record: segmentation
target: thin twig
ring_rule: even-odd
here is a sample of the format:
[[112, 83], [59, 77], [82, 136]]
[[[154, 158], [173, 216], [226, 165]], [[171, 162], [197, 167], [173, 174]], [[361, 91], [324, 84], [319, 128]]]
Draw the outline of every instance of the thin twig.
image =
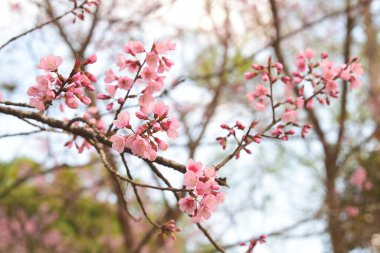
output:
[[87, 3], [87, 0], [81, 4], [77, 6], [75, 6], [70, 10], [56, 17], [37, 26], [22, 33], [8, 40], [7, 42], [0, 46], [0, 50], [7, 46], [8, 45], [12, 42], [36, 30], [40, 29], [45, 26], [52, 23], [57, 21], [76, 10], [76, 9], [81, 8]]

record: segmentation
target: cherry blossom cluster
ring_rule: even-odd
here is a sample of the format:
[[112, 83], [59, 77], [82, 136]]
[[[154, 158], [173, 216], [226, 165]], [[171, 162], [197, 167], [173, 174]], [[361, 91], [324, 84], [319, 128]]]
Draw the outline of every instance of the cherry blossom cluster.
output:
[[[262, 65], [254, 64], [252, 66], [253, 71], [245, 73], [245, 78], [249, 80], [259, 76], [262, 83], [256, 85], [254, 91], [248, 92], [247, 97], [251, 105], [258, 111], [264, 111], [269, 107], [275, 111], [281, 106], [285, 106], [285, 111], [282, 115], [282, 119], [283, 123], [296, 123], [298, 119], [298, 115], [297, 110], [305, 107], [309, 109], [313, 107], [314, 99], [323, 104], [330, 104], [330, 98], [336, 98], [339, 93], [339, 81], [344, 81], [350, 84], [352, 89], [360, 85], [359, 77], [364, 73], [357, 58], [353, 58], [346, 64], [336, 66], [328, 57], [327, 53], [322, 53], [320, 59], [317, 59], [315, 51], [309, 48], [297, 55], [295, 63], [297, 70], [292, 72], [290, 77], [283, 74], [283, 67], [281, 63], [273, 63], [270, 57], [266, 66]], [[275, 85], [281, 81], [286, 88], [285, 95], [286, 99], [277, 102], [274, 93]], [[298, 91], [295, 97], [291, 96], [292, 91]], [[308, 97], [306, 93], [310, 93]]]
[[[243, 75], [247, 81], [255, 78], [259, 78], [259, 83], [255, 85], [253, 90], [247, 92], [246, 96], [250, 105], [256, 110], [263, 113], [268, 111], [272, 116], [272, 120], [264, 130], [253, 135], [249, 133], [253, 128], [251, 127], [246, 135], [243, 135], [240, 142], [236, 136], [235, 128], [240, 130], [244, 130], [237, 124], [233, 127], [229, 127], [225, 124], [221, 125], [222, 129], [228, 130], [229, 134], [224, 137], [218, 137], [217, 140], [224, 150], [226, 147], [228, 137], [233, 137], [237, 142], [241, 148], [234, 154], [238, 159], [240, 150], [244, 150], [249, 154], [252, 152], [245, 147], [252, 141], [259, 143], [261, 138], [273, 138], [287, 141], [290, 137], [296, 133], [296, 128], [300, 128], [300, 133], [303, 139], [313, 126], [309, 124], [300, 125], [299, 111], [303, 109], [312, 109], [315, 100], [324, 105], [329, 105], [332, 98], [337, 98], [339, 94], [339, 82], [343, 85], [350, 85], [351, 89], [360, 86], [359, 78], [364, 73], [357, 58], [350, 59], [347, 64], [336, 65], [329, 59], [327, 53], [322, 53], [318, 59], [314, 50], [308, 48], [296, 56], [296, 71], [292, 71], [291, 76], [284, 75], [284, 68], [282, 64], [273, 62], [270, 57], [266, 65], [252, 64], [253, 71], [247, 72]], [[280, 95], [275, 95], [275, 91], [281, 89], [285, 91]], [[270, 135], [265, 134], [269, 131]]]
[[204, 167], [202, 163], [194, 161], [190, 159], [187, 164], [186, 168], [186, 172], [184, 176], [184, 184], [187, 189], [192, 191], [186, 196], [179, 200], [179, 206], [180, 210], [191, 216], [194, 223], [198, 223], [204, 220], [208, 220], [211, 216], [213, 212], [217, 209], [218, 205], [224, 202], [225, 194], [219, 191], [220, 190], [220, 186], [216, 180], [216, 170], [212, 167]]
[[[260, 134], [256, 134], [254, 135], [250, 134], [251, 131], [248, 132], [250, 133], [245, 133], [244, 131], [247, 127], [239, 121], [236, 121], [234, 126], [231, 127], [226, 124], [221, 124], [221, 128], [229, 132], [228, 133], [227, 135], [223, 137], [217, 137], [216, 139], [223, 149], [226, 149], [227, 143], [228, 138], [233, 138], [237, 143], [241, 145], [241, 149], [236, 152], [235, 156], [237, 159], [241, 156], [240, 155], [241, 150], [245, 150], [244, 151], [249, 154], [253, 154], [251, 150], [247, 148], [248, 145], [253, 142], [258, 143], [262, 142], [261, 141], [262, 136]], [[254, 122], [249, 126], [250, 130], [251, 130], [255, 128], [258, 122]], [[238, 136], [237, 132], [241, 132], [241, 140], [240, 142]]]
[[[97, 96], [98, 99], [107, 100], [111, 100], [107, 106], [107, 110], [112, 110], [116, 100], [119, 108], [116, 112], [116, 119], [112, 122], [118, 130], [125, 130], [129, 133], [123, 136], [119, 133], [114, 134], [110, 139], [113, 143], [112, 147], [122, 154], [125, 148], [129, 148], [135, 155], [152, 161], [156, 159], [158, 149], [163, 151], [168, 148], [168, 144], [156, 135], [160, 132], [165, 132], [169, 138], [176, 138], [178, 135], [179, 124], [175, 117], [169, 117], [169, 108], [163, 101], [155, 99], [153, 95], [163, 90], [165, 77], [162, 74], [170, 69], [174, 63], [163, 55], [175, 49], [175, 45], [168, 40], [155, 42], [150, 50], [145, 50], [144, 46], [141, 42], [135, 41], [128, 42], [124, 48], [125, 55], [119, 53], [117, 64], [120, 72], [127, 70], [127, 73], [116, 75], [112, 69], [107, 70], [104, 81], [108, 84], [106, 87], [106, 94], [100, 92]], [[130, 123], [131, 116], [130, 112], [126, 110], [122, 111], [123, 107], [126, 101], [131, 98], [138, 98], [139, 110], [135, 114], [136, 118], [143, 122], [134, 129]], [[133, 87], [137, 94], [133, 96], [129, 95]], [[127, 93], [117, 98], [117, 93]]]
[[[91, 99], [85, 94], [85, 90], [90, 91], [96, 90], [93, 84], [96, 80], [95, 76], [84, 69], [84, 66], [95, 63], [97, 59], [96, 55], [92, 55], [82, 62], [80, 59], [77, 59], [71, 72], [67, 78], [63, 77], [59, 72], [58, 68], [62, 63], [63, 59], [59, 56], [55, 56], [49, 55], [49, 56], [42, 58], [37, 68], [45, 71], [45, 74], [36, 77], [36, 84], [30, 87], [27, 92], [30, 97], [30, 105], [39, 110], [45, 110], [50, 105], [54, 99], [59, 99], [64, 98], [66, 105], [72, 109], [77, 109], [80, 101], [81, 102], [86, 105], [91, 104]], [[60, 109], [64, 109], [62, 103]]]

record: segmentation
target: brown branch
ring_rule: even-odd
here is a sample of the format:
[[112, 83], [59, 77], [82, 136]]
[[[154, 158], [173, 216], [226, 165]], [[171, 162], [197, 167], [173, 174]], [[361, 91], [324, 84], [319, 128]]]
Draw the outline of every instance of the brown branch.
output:
[[34, 134], [43, 132], [45, 130], [33, 130], [35, 131], [23, 132], [11, 134], [8, 134], [0, 135], [0, 139], [5, 138], [14, 137], [23, 136], [32, 135]]
[[[112, 147], [112, 144], [106, 136], [102, 135], [98, 135], [91, 130], [83, 127], [73, 126], [74, 125], [69, 126], [66, 122], [58, 120], [53, 118], [47, 117], [41, 114], [36, 112], [20, 110], [4, 106], [0, 106], [0, 113], [14, 116], [21, 119], [29, 119], [34, 120], [47, 125], [51, 127], [63, 130], [74, 135], [76, 135], [86, 139], [94, 139], [108, 147]], [[171, 168], [179, 172], [184, 173], [186, 172], [186, 166], [175, 161], [158, 156], [154, 162]], [[129, 148], [125, 148], [125, 152], [132, 154], [132, 152]]]
[[[132, 184], [132, 187], [134, 191], [136, 198], [143, 213], [147, 221], [152, 225], [157, 228], [162, 228], [162, 225], [160, 225], [155, 222], [151, 219], [147, 213], [147, 212], [139, 194], [137, 188], [135, 184]], [[133, 178], [123, 154], [120, 154], [123, 164], [127, 172], [128, 178], [129, 176], [129, 180], [133, 181]]]
[[[335, 145], [335, 159], [337, 159], [339, 155], [342, 145], [343, 138], [345, 133], [345, 124], [347, 117], [347, 106], [348, 86], [348, 82], [343, 82], [343, 86], [341, 100], [341, 105], [339, 121], [339, 130], [338, 137], [337, 141]], [[347, 1], [346, 22], [346, 37], [344, 43], [344, 50], [343, 54], [345, 62], [349, 62], [351, 55], [352, 33], [354, 26], [354, 21], [355, 21], [353, 17], [350, 13], [351, 6]]]
[[77, 6], [75, 6], [70, 10], [54, 18], [39, 25], [20, 34], [8, 40], [7, 42], [0, 46], [0, 50], [7, 46], [8, 45], [12, 42], [36, 30], [43, 28], [43, 27], [59, 20], [76, 10], [76, 9], [81, 8], [87, 3], [87, 0], [81, 4]]

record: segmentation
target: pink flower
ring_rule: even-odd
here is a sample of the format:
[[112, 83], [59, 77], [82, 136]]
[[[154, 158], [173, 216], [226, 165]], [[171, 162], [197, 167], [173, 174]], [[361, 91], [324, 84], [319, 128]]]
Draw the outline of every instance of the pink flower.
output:
[[297, 123], [298, 117], [298, 112], [294, 110], [288, 110], [283, 114], [282, 119], [282, 120], [285, 124], [288, 123]]
[[210, 194], [206, 196], [201, 200], [200, 205], [205, 207], [209, 210], [211, 211], [215, 211], [217, 207], [218, 202], [215, 196], [211, 194]]
[[130, 127], [129, 121], [130, 119], [130, 115], [128, 111], [123, 111], [118, 115], [117, 119], [113, 121], [113, 123], [116, 127], [120, 129], [126, 127]]
[[154, 113], [156, 118], [165, 118], [167, 116], [169, 108], [165, 103], [161, 101], [157, 101], [154, 106], [153, 109], [153, 113]]
[[153, 96], [149, 93], [145, 92], [139, 99], [140, 111], [148, 115], [153, 109], [154, 104], [154, 100]]
[[195, 162], [191, 159], [189, 159], [189, 160], [186, 167], [186, 171], [190, 171], [196, 174], [196, 175], [200, 175], [202, 173], [202, 169], [203, 165], [201, 162]]
[[216, 195], [216, 199], [218, 204], [220, 204], [224, 202], [225, 200], [225, 193], [223, 192], [218, 192]]
[[259, 83], [256, 87], [255, 91], [254, 95], [255, 93], [255, 97], [263, 98], [267, 96], [268, 92], [268, 90], [264, 85], [260, 84]]
[[196, 204], [195, 200], [191, 197], [190, 196], [186, 196], [186, 197], [180, 199], [178, 203], [179, 203], [179, 206], [180, 210], [184, 212], [189, 215], [193, 215], [194, 212], [196, 208]]
[[200, 196], [209, 194], [211, 191], [210, 186], [211, 188], [211, 182], [207, 181], [207, 182], [198, 181], [195, 187], [195, 191], [196, 195]]
[[364, 183], [367, 179], [367, 174], [366, 170], [362, 167], [358, 167], [353, 174], [350, 179], [350, 181], [353, 185], [359, 189], [362, 189]]
[[163, 58], [159, 61], [159, 66], [157, 70], [158, 73], [162, 73], [166, 71], [169, 71], [170, 69], [174, 64], [175, 63], [171, 60], [165, 57], [161, 57]]
[[110, 69], [106, 71], [105, 74], [104, 82], [106, 83], [110, 83], [116, 80], [117, 79], [112, 69]]
[[125, 90], [130, 90], [132, 88], [133, 84], [133, 79], [126, 77], [119, 77], [118, 80], [118, 87]]
[[35, 107], [37, 109], [43, 111], [41, 110], [45, 110], [45, 106], [43, 101], [41, 99], [34, 97], [32, 98], [30, 98], [30, 102], [29, 102], [31, 106]]
[[79, 86], [83, 86], [84, 87], [88, 90], [93, 91], [95, 90], [95, 88], [92, 84], [90, 78], [85, 74], [79, 72], [73, 76], [73, 79], [75, 83]]
[[66, 93], [65, 98], [66, 103], [69, 108], [73, 109], [77, 109], [79, 105], [79, 103], [76, 97], [73, 96], [75, 95], [73, 95]]
[[140, 63], [137, 59], [136, 61], [130, 60], [126, 60], [125, 62], [125, 66], [127, 67], [129, 72], [133, 73], [137, 72], [140, 67]]
[[130, 148], [132, 150], [133, 154], [152, 161], [156, 159], [157, 155], [157, 151], [152, 147], [148, 140], [147, 140], [136, 134], [135, 134], [128, 136], [126, 142], [126, 146]]
[[176, 138], [178, 137], [178, 133], [177, 130], [179, 127], [180, 126], [179, 123], [175, 117], [172, 117], [161, 123], [161, 127], [165, 130], [169, 138]]
[[216, 177], [216, 173], [215, 168], [211, 167], [205, 167], [204, 169], [204, 173], [207, 178], [214, 179]]
[[124, 153], [123, 152], [125, 148], [126, 144], [125, 138], [117, 134], [114, 134], [110, 139], [110, 140], [112, 143], [112, 148], [120, 153]]
[[145, 52], [145, 50], [144, 46], [141, 42], [137, 41], [129, 41], [124, 47], [124, 49], [125, 53], [130, 54], [134, 56], [137, 54]]
[[306, 58], [310, 60], [310, 59], [314, 58], [316, 54], [315, 51], [309, 48], [306, 48], [304, 55]]
[[194, 223], [198, 223], [203, 220], [201, 219], [207, 220], [211, 218], [212, 210], [209, 209], [205, 206], [201, 206], [197, 211], [197, 215], [191, 219]]
[[191, 171], [187, 171], [184, 175], [184, 184], [187, 190], [188, 189], [193, 189], [196, 185], [198, 182], [199, 178], [197, 174]]
[[127, 67], [126, 60], [125, 56], [122, 54], [118, 54], [117, 57], [117, 64], [115, 64], [119, 67], [119, 71], [121, 71]]
[[261, 100], [255, 104], [255, 109], [261, 112], [265, 110], [267, 108], [267, 104], [262, 100]]
[[166, 51], [174, 50], [176, 47], [175, 43], [173, 43], [169, 40], [165, 40], [163, 41], [159, 41], [155, 43], [154, 47], [154, 51], [158, 54], [164, 54], [168, 52]]
[[360, 213], [359, 209], [357, 207], [351, 206], [346, 206], [345, 209], [346, 214], [351, 218], [353, 218], [357, 217]]
[[159, 149], [163, 151], [167, 150], [168, 146], [168, 145], [165, 141], [158, 139], [160, 138], [155, 138], [155, 140], [158, 145]]
[[145, 81], [149, 81], [154, 80], [158, 77], [157, 74], [153, 68], [149, 67], [145, 67], [142, 71], [141, 76]]
[[326, 83], [326, 91], [330, 94], [334, 94], [338, 93], [338, 83], [336, 81], [332, 80], [328, 80]]
[[51, 72], [56, 71], [61, 64], [63, 60], [62, 58], [63, 57], [50, 55], [45, 57], [40, 60], [40, 64], [36, 66], [38, 68], [46, 71], [50, 71]]
[[305, 58], [301, 57], [298, 57], [296, 61], [296, 64], [298, 71], [302, 72], [305, 71], [306, 67], [306, 62]]
[[105, 89], [108, 94], [112, 97], [114, 97], [117, 89], [117, 86], [111, 85], [107, 85]]
[[148, 53], [147, 53], [146, 57], [146, 61], [147, 65], [151, 68], [156, 68], [158, 65], [159, 59], [158, 55], [154, 52], [150, 52]]

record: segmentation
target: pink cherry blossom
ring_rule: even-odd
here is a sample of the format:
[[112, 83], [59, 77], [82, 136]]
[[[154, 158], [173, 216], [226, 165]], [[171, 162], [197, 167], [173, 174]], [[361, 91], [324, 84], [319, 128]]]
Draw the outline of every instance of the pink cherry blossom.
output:
[[118, 128], [130, 127], [129, 121], [130, 119], [130, 115], [128, 111], [123, 111], [118, 115], [117, 119], [113, 121], [113, 124]]
[[176, 46], [176, 45], [169, 40], [162, 40], [164, 41], [159, 41], [155, 43], [154, 47], [154, 51], [158, 54], [165, 54], [168, 52], [166, 51], [175, 50]]
[[206, 177], [213, 179], [215, 178], [216, 174], [216, 172], [214, 168], [212, 167], [205, 167], [204, 169], [204, 173]]
[[105, 74], [104, 82], [107, 83], [111, 83], [117, 79], [117, 78], [115, 74], [112, 69], [110, 69], [106, 71]]
[[153, 68], [149, 67], [145, 67], [142, 71], [141, 76], [145, 81], [149, 81], [154, 80], [158, 77], [156, 72], [155, 72]]
[[176, 118], [172, 117], [161, 123], [162, 128], [165, 130], [168, 136], [168, 137], [173, 138], [173, 139], [178, 137], [178, 131], [177, 131], [180, 126], [180, 125]]
[[115, 64], [119, 67], [119, 71], [121, 71], [125, 69], [127, 67], [126, 60], [125, 56], [122, 54], [118, 54], [117, 57], [117, 64]]
[[359, 209], [357, 207], [351, 206], [346, 206], [345, 209], [346, 214], [351, 218], [353, 218], [357, 217], [360, 213]]
[[133, 79], [130, 78], [125, 76], [126, 77], [119, 77], [118, 80], [118, 88], [126, 90], [130, 90], [132, 88], [133, 84]]
[[282, 119], [282, 120], [285, 124], [288, 123], [297, 123], [298, 119], [298, 112], [294, 110], [288, 110], [283, 114]]
[[149, 52], [148, 54], [147, 52], [146, 59], [147, 65], [151, 68], [156, 68], [158, 65], [159, 60], [160, 60], [158, 55], [154, 52]]
[[184, 184], [187, 189], [193, 189], [195, 187], [199, 180], [199, 178], [197, 174], [191, 171], [189, 171], [184, 174]]
[[200, 175], [202, 171], [203, 165], [201, 162], [195, 162], [191, 159], [189, 159], [189, 160], [186, 167], [186, 171], [190, 171], [196, 174], [196, 175]]
[[130, 148], [134, 154], [143, 158], [145, 158], [152, 161], [156, 159], [157, 155], [157, 151], [152, 147], [148, 140], [147, 140], [139, 135], [135, 134], [128, 136], [126, 142], [126, 147]]
[[169, 71], [174, 64], [175, 63], [171, 60], [163, 56], [161, 60], [159, 62], [159, 66], [157, 70], [158, 73], [162, 73], [166, 71]]
[[130, 54], [134, 56], [141, 53], [145, 52], [145, 50], [144, 46], [141, 42], [137, 41], [129, 41], [124, 47], [124, 49], [125, 53]]
[[32, 97], [34, 98], [30, 98], [30, 102], [29, 102], [31, 106], [32, 106], [39, 110], [45, 110], [45, 106], [44, 102], [39, 99], [40, 98]]
[[48, 72], [52, 72], [56, 71], [61, 64], [63, 60], [62, 58], [63, 57], [50, 55], [45, 57], [40, 60], [40, 64], [36, 66], [38, 68], [44, 70]]
[[154, 113], [156, 118], [165, 118], [167, 116], [169, 108], [163, 101], [157, 101], [154, 106], [153, 109], [153, 113]]
[[181, 200], [179, 204], [182, 211], [186, 212], [188, 210], [187, 214], [191, 215], [193, 223], [197, 223], [203, 220], [206, 220], [210, 218], [212, 213], [217, 209], [217, 206], [223, 202], [225, 197], [224, 193], [219, 192], [220, 188], [219, 184], [215, 181], [216, 173], [214, 167], [203, 167], [202, 163], [198, 162], [194, 162], [191, 158], [189, 160], [186, 167], [186, 172], [184, 176], [184, 185], [186, 189], [193, 190], [191, 195]]
[[315, 51], [309, 48], [306, 48], [305, 52], [304, 54], [305, 58], [309, 59], [309, 60], [315, 57], [316, 54]]
[[179, 200], [179, 206], [180, 210], [184, 212], [189, 215], [193, 215], [194, 212], [196, 208], [196, 202], [192, 197], [188, 196], [184, 197]]
[[367, 178], [367, 174], [366, 170], [362, 167], [358, 167], [352, 175], [350, 179], [350, 182], [356, 187], [360, 189], [362, 188], [364, 183], [366, 182]]
[[118, 152], [121, 153], [123, 153], [126, 145], [126, 141], [125, 138], [117, 134], [114, 134], [110, 139], [110, 140], [112, 143], [112, 148]]
[[139, 98], [140, 111], [144, 113], [144, 114], [148, 114], [152, 112], [154, 104], [154, 97], [150, 94], [146, 92]]

